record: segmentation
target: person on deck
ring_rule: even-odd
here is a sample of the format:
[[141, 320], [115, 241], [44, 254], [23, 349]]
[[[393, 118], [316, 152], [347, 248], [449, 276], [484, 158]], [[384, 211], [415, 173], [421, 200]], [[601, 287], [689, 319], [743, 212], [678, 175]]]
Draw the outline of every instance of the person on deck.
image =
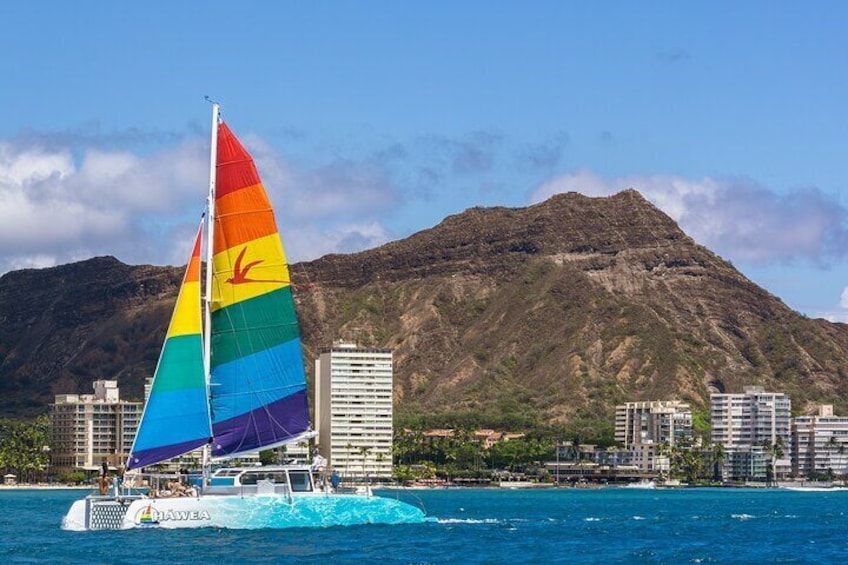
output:
[[101, 474], [99, 478], [99, 489], [101, 496], [105, 496], [108, 490], [109, 484], [108, 469], [108, 465], [107, 460], [103, 457], [102, 463]]

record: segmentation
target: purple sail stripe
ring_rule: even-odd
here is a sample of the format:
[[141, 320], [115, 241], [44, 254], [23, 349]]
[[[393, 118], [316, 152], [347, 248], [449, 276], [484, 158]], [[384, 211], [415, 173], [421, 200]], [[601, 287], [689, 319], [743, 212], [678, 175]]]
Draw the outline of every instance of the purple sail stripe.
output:
[[213, 424], [214, 443], [212, 449], [213, 456], [219, 457], [242, 452], [259, 450], [266, 446], [280, 443], [305, 432], [309, 427], [307, 393], [304, 389], [298, 392], [272, 403], [235, 417]]
[[155, 464], [171, 458], [176, 457], [200, 447], [206, 444], [208, 440], [203, 438], [180, 443], [133, 452], [126, 466], [128, 470], [135, 469], [148, 465]]

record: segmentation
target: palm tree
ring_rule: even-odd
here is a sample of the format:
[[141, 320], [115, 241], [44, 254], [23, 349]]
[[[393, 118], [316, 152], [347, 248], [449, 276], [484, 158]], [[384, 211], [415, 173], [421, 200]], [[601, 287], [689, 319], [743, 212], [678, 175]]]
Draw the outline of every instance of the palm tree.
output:
[[382, 462], [386, 459], [383, 453], [377, 453], [375, 457], [375, 461], [376, 461], [378, 467], [380, 467]]
[[784, 453], [783, 448], [783, 439], [778, 436], [773, 443], [765, 439], [762, 443], [765, 453], [769, 455], [769, 465], [766, 470], [766, 485], [771, 486], [776, 477], [776, 462], [783, 457]]
[[373, 448], [366, 446], [361, 446], [357, 449], [359, 453], [362, 458], [362, 468], [363, 480], [366, 481], [367, 479], [366, 470], [366, 466], [367, 458]]
[[839, 443], [833, 433], [829, 438], [824, 447], [827, 452], [828, 456], [828, 479], [832, 480], [834, 476], [833, 453], [839, 450]]
[[349, 442], [345, 444], [346, 455], [345, 462], [345, 475], [349, 477], [349, 467], [351, 455], [353, 451], [353, 444]]
[[581, 444], [579, 435], [575, 435], [572, 440], [571, 445], [573, 452], [575, 460], [576, 461], [582, 460], [582, 453], [580, 449]]
[[712, 447], [714, 464], [713, 462], [713, 480], [720, 481], [723, 479], [723, 474], [722, 469], [726, 456], [723, 444], [713, 444]]

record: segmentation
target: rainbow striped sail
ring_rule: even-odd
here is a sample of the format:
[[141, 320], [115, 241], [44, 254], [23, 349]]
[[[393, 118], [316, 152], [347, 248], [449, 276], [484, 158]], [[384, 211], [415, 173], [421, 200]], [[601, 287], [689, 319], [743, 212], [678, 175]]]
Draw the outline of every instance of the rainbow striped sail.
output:
[[251, 157], [226, 125], [222, 121], [218, 124], [212, 277], [210, 389], [213, 435], [212, 454], [216, 457], [232, 456], [295, 441], [309, 429], [309, 422], [305, 374], [301, 354], [300, 334], [295, 313], [287, 262], [270, 203]]
[[207, 391], [203, 361], [200, 277], [200, 260], [201, 230], [198, 230], [192, 254], [187, 267], [154, 377], [152, 387], [126, 467], [128, 470], [158, 463], [183, 454], [206, 444], [211, 436]]

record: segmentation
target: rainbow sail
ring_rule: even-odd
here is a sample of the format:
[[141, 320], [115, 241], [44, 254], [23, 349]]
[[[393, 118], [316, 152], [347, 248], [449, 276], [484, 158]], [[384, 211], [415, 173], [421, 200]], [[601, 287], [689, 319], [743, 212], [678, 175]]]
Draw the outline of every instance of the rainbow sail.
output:
[[154, 377], [152, 387], [127, 464], [128, 470], [158, 463], [183, 454], [207, 443], [211, 435], [201, 333], [202, 323], [200, 295], [200, 260], [201, 230], [198, 230], [193, 251], [186, 270]]
[[301, 354], [300, 334], [295, 313], [287, 262], [270, 203], [251, 157], [226, 125], [221, 121], [218, 126], [214, 226], [214, 248], [212, 281], [210, 387], [213, 436], [212, 453], [215, 457], [232, 456], [294, 441], [309, 429], [309, 422], [305, 375]]

